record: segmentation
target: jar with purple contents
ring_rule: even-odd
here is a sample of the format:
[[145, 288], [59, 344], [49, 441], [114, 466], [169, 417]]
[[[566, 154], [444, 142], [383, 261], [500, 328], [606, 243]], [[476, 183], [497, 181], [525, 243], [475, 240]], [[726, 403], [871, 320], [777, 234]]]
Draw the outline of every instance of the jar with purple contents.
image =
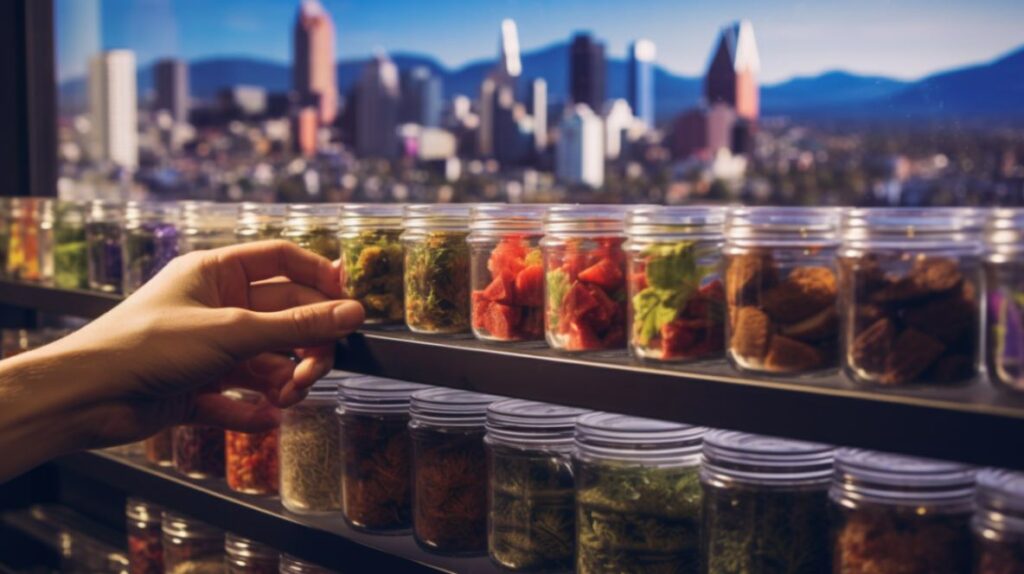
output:
[[170, 204], [135, 202], [129, 202], [125, 207], [122, 254], [123, 270], [123, 291], [126, 295], [134, 292], [148, 281], [178, 254], [178, 231], [176, 226], [175, 207]]
[[124, 212], [124, 206], [119, 202], [104, 200], [95, 200], [90, 204], [85, 226], [88, 255], [89, 285], [90, 289], [103, 292], [116, 293], [120, 291], [122, 284], [122, 258], [121, 243]]
[[223, 430], [215, 427], [202, 425], [181, 425], [174, 427], [172, 435], [172, 454], [174, 468], [180, 473], [191, 478], [202, 479], [223, 477], [225, 473], [225, 439]]

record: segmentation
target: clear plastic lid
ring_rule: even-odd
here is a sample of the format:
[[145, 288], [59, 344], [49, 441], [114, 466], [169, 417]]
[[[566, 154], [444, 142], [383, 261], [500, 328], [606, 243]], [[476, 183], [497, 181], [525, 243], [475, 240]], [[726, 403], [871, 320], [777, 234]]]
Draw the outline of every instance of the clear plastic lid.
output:
[[148, 525], [160, 525], [163, 511], [162, 507], [138, 498], [129, 497], [126, 502], [126, 515], [129, 520]]
[[642, 206], [629, 210], [626, 220], [626, 228], [628, 235], [638, 237], [654, 237], [664, 235], [685, 235], [699, 237], [718, 237], [723, 236], [728, 208], [721, 206]]
[[410, 405], [410, 413], [413, 421], [429, 426], [458, 427], [474, 428], [485, 426], [488, 406], [503, 397], [447, 388], [432, 388], [413, 393]]
[[125, 227], [130, 228], [137, 227], [143, 224], [150, 223], [159, 223], [176, 224], [179, 210], [176, 205], [168, 203], [146, 202], [131, 201], [125, 204], [124, 213]]
[[511, 204], [505, 205], [483, 204], [475, 206], [472, 210], [470, 227], [473, 232], [518, 232], [530, 234], [542, 234], [544, 217], [552, 206], [540, 204]]
[[544, 230], [545, 234], [576, 233], [599, 233], [603, 235], [624, 235], [624, 224], [629, 207], [622, 205], [558, 205], [550, 208], [544, 218]]
[[287, 554], [280, 554], [279, 570], [280, 574], [332, 574], [333, 571], [299, 559]]
[[277, 551], [271, 546], [254, 541], [229, 532], [224, 534], [224, 548], [227, 555], [232, 558], [251, 559], [277, 559], [278, 555]]
[[790, 440], [776, 437], [723, 430], [713, 430], [704, 437], [703, 454], [703, 468], [707, 479], [715, 482], [766, 485], [827, 485], [832, 478], [835, 449], [829, 445]]
[[977, 488], [976, 499], [977, 511], [975, 519], [977, 523], [993, 529], [1024, 533], [1024, 474], [1000, 469], [983, 469], [977, 473]]
[[405, 210], [405, 204], [346, 204], [341, 207], [340, 216], [340, 223], [342, 230], [346, 230], [362, 228], [387, 229], [401, 229]]
[[342, 380], [337, 386], [337, 394], [339, 406], [339, 413], [347, 411], [362, 413], [378, 413], [383, 414], [404, 413], [408, 411], [413, 393], [431, 388], [424, 385], [372, 376], [358, 376]]
[[[99, 199], [90, 201], [87, 210], [86, 221], [90, 223], [120, 222], [124, 215], [125, 206], [123, 202], [110, 200], [102, 200]], [[15, 203], [16, 206], [21, 204]]]
[[571, 445], [574, 440], [576, 419], [589, 411], [584, 409], [518, 399], [507, 399], [492, 403], [488, 408], [486, 421], [487, 439], [492, 442], [525, 447], [546, 445], [557, 446]]
[[1007, 256], [1014, 255], [1019, 256], [1024, 250], [1024, 209], [996, 209], [991, 212], [985, 226], [984, 238], [989, 257], [999, 262]]
[[613, 413], [596, 412], [580, 416], [576, 422], [575, 444], [580, 455], [595, 459], [634, 462], [644, 464], [664, 464], [699, 465], [703, 438], [708, 429], [703, 427], [636, 417]]
[[286, 213], [285, 226], [290, 229], [302, 229], [312, 227], [317, 227], [337, 230], [342, 206], [336, 203], [323, 203], [321, 204], [288, 204]]
[[405, 206], [403, 214], [403, 227], [408, 230], [465, 231], [469, 229], [470, 217], [474, 204], [416, 204]]
[[162, 530], [165, 535], [171, 536], [176, 538], [193, 539], [218, 539], [223, 536], [223, 532], [219, 529], [199, 520], [171, 511], [165, 510], [162, 514]]
[[269, 203], [243, 202], [239, 204], [238, 223], [239, 228], [246, 228], [257, 227], [275, 221], [283, 222], [287, 211], [287, 204]]
[[726, 235], [730, 241], [742, 244], [748, 242], [786, 244], [823, 244], [836, 243], [838, 238], [839, 210], [831, 208], [789, 207], [737, 207], [729, 210], [726, 222]]
[[958, 463], [911, 457], [858, 449], [841, 449], [836, 454], [835, 471], [831, 488], [831, 495], [834, 500], [852, 505], [861, 501], [903, 506], [925, 506], [947, 508], [951, 510], [968, 510], [971, 506], [975, 482], [975, 472], [971, 467]]
[[976, 248], [983, 221], [974, 209], [862, 208], [843, 211], [841, 226], [843, 241], [849, 244], [866, 243], [889, 243], [900, 244], [911, 242], [920, 247], [930, 244], [958, 244]]
[[218, 232], [234, 231], [237, 224], [240, 208], [238, 203], [200, 203], [183, 205], [180, 210], [181, 224], [186, 232], [192, 231], [203, 232], [209, 231]]
[[360, 375], [350, 372], [338, 370], [332, 370], [322, 378], [314, 383], [309, 391], [309, 398], [314, 398], [319, 400], [326, 399], [334, 400], [337, 393], [339, 385], [346, 380]]

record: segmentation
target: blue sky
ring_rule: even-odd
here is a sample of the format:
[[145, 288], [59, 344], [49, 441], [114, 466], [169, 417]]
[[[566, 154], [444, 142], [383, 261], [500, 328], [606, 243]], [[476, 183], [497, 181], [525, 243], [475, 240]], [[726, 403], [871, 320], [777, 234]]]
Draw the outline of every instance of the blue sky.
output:
[[[473, 60], [495, 56], [499, 21], [508, 16], [517, 20], [524, 51], [565, 40], [576, 30], [588, 29], [607, 41], [611, 56], [622, 56], [629, 41], [642, 36], [657, 43], [659, 64], [675, 72], [688, 75], [702, 74], [719, 27], [742, 17], [753, 21], [761, 54], [763, 82], [770, 82], [837, 69], [911, 79], [953, 67], [989, 60], [1024, 44], [1024, 0], [738, 0], [726, 2], [676, 0], [322, 0], [336, 21], [339, 59], [362, 57], [379, 49], [430, 54], [450, 68]], [[299, 0], [57, 0], [58, 67], [61, 78], [83, 74], [82, 54], [99, 48], [134, 48], [141, 63], [170, 54], [192, 59], [218, 55], [246, 55], [282, 61], [290, 60], [290, 33]]]

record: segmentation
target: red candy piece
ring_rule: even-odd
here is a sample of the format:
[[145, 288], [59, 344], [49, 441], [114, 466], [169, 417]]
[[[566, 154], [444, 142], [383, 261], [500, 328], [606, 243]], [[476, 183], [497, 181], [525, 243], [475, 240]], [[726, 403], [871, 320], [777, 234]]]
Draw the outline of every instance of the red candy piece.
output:
[[578, 278], [583, 281], [603, 287], [606, 289], [613, 290], [622, 286], [624, 278], [623, 273], [618, 264], [608, 258], [603, 258], [597, 263], [580, 272]]
[[516, 277], [515, 282], [515, 289], [517, 296], [517, 303], [529, 307], [542, 307], [544, 303], [544, 272], [542, 264], [526, 266]]
[[511, 275], [503, 274], [499, 274], [482, 292], [483, 297], [490, 301], [506, 304], [511, 304], [515, 302], [515, 283]]
[[504, 340], [509, 340], [521, 338], [518, 328], [522, 315], [520, 308], [498, 303], [491, 303], [486, 314], [484, 321], [484, 327], [490, 335], [496, 338]]
[[483, 329], [488, 308], [492, 302], [485, 297], [482, 290], [473, 291], [471, 297], [472, 307], [471, 320], [473, 329]]

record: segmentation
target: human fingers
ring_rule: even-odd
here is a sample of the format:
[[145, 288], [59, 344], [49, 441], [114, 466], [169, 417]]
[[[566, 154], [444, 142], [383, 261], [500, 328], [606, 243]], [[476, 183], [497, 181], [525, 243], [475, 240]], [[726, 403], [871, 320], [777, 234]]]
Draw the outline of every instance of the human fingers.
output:
[[301, 360], [295, 367], [293, 377], [282, 386], [276, 396], [270, 396], [271, 401], [279, 407], [288, 407], [302, 400], [308, 393], [313, 384], [328, 374], [333, 367], [334, 359], [334, 344], [330, 345], [298, 350]]
[[266, 393], [272, 390], [279, 391], [288, 382], [292, 379], [297, 363], [288, 357], [277, 353], [267, 352], [250, 358], [239, 363], [226, 375], [221, 380], [220, 388], [224, 389], [237, 388], [243, 388]]
[[193, 424], [208, 425], [229, 430], [249, 433], [266, 431], [274, 428], [280, 424], [280, 410], [265, 399], [255, 402], [239, 401], [218, 393], [206, 393], [196, 397], [190, 418], [184, 423]]
[[347, 300], [337, 300], [318, 303], [272, 312], [258, 312], [236, 309], [215, 310], [220, 316], [220, 324], [215, 334], [219, 344], [229, 353], [240, 359], [271, 351], [318, 347], [332, 344], [338, 339], [347, 335], [359, 327], [364, 319], [364, 310], [358, 302]]
[[223, 248], [212, 252], [218, 267], [226, 269], [239, 268], [249, 283], [281, 276], [287, 277], [293, 282], [313, 288], [332, 298], [341, 297], [340, 269], [327, 259], [286, 241], [275, 240], [249, 243]]
[[329, 300], [328, 296], [317, 290], [300, 284], [283, 281], [277, 281], [252, 285], [249, 289], [249, 305], [252, 310], [262, 312], [271, 312], [318, 303]]

